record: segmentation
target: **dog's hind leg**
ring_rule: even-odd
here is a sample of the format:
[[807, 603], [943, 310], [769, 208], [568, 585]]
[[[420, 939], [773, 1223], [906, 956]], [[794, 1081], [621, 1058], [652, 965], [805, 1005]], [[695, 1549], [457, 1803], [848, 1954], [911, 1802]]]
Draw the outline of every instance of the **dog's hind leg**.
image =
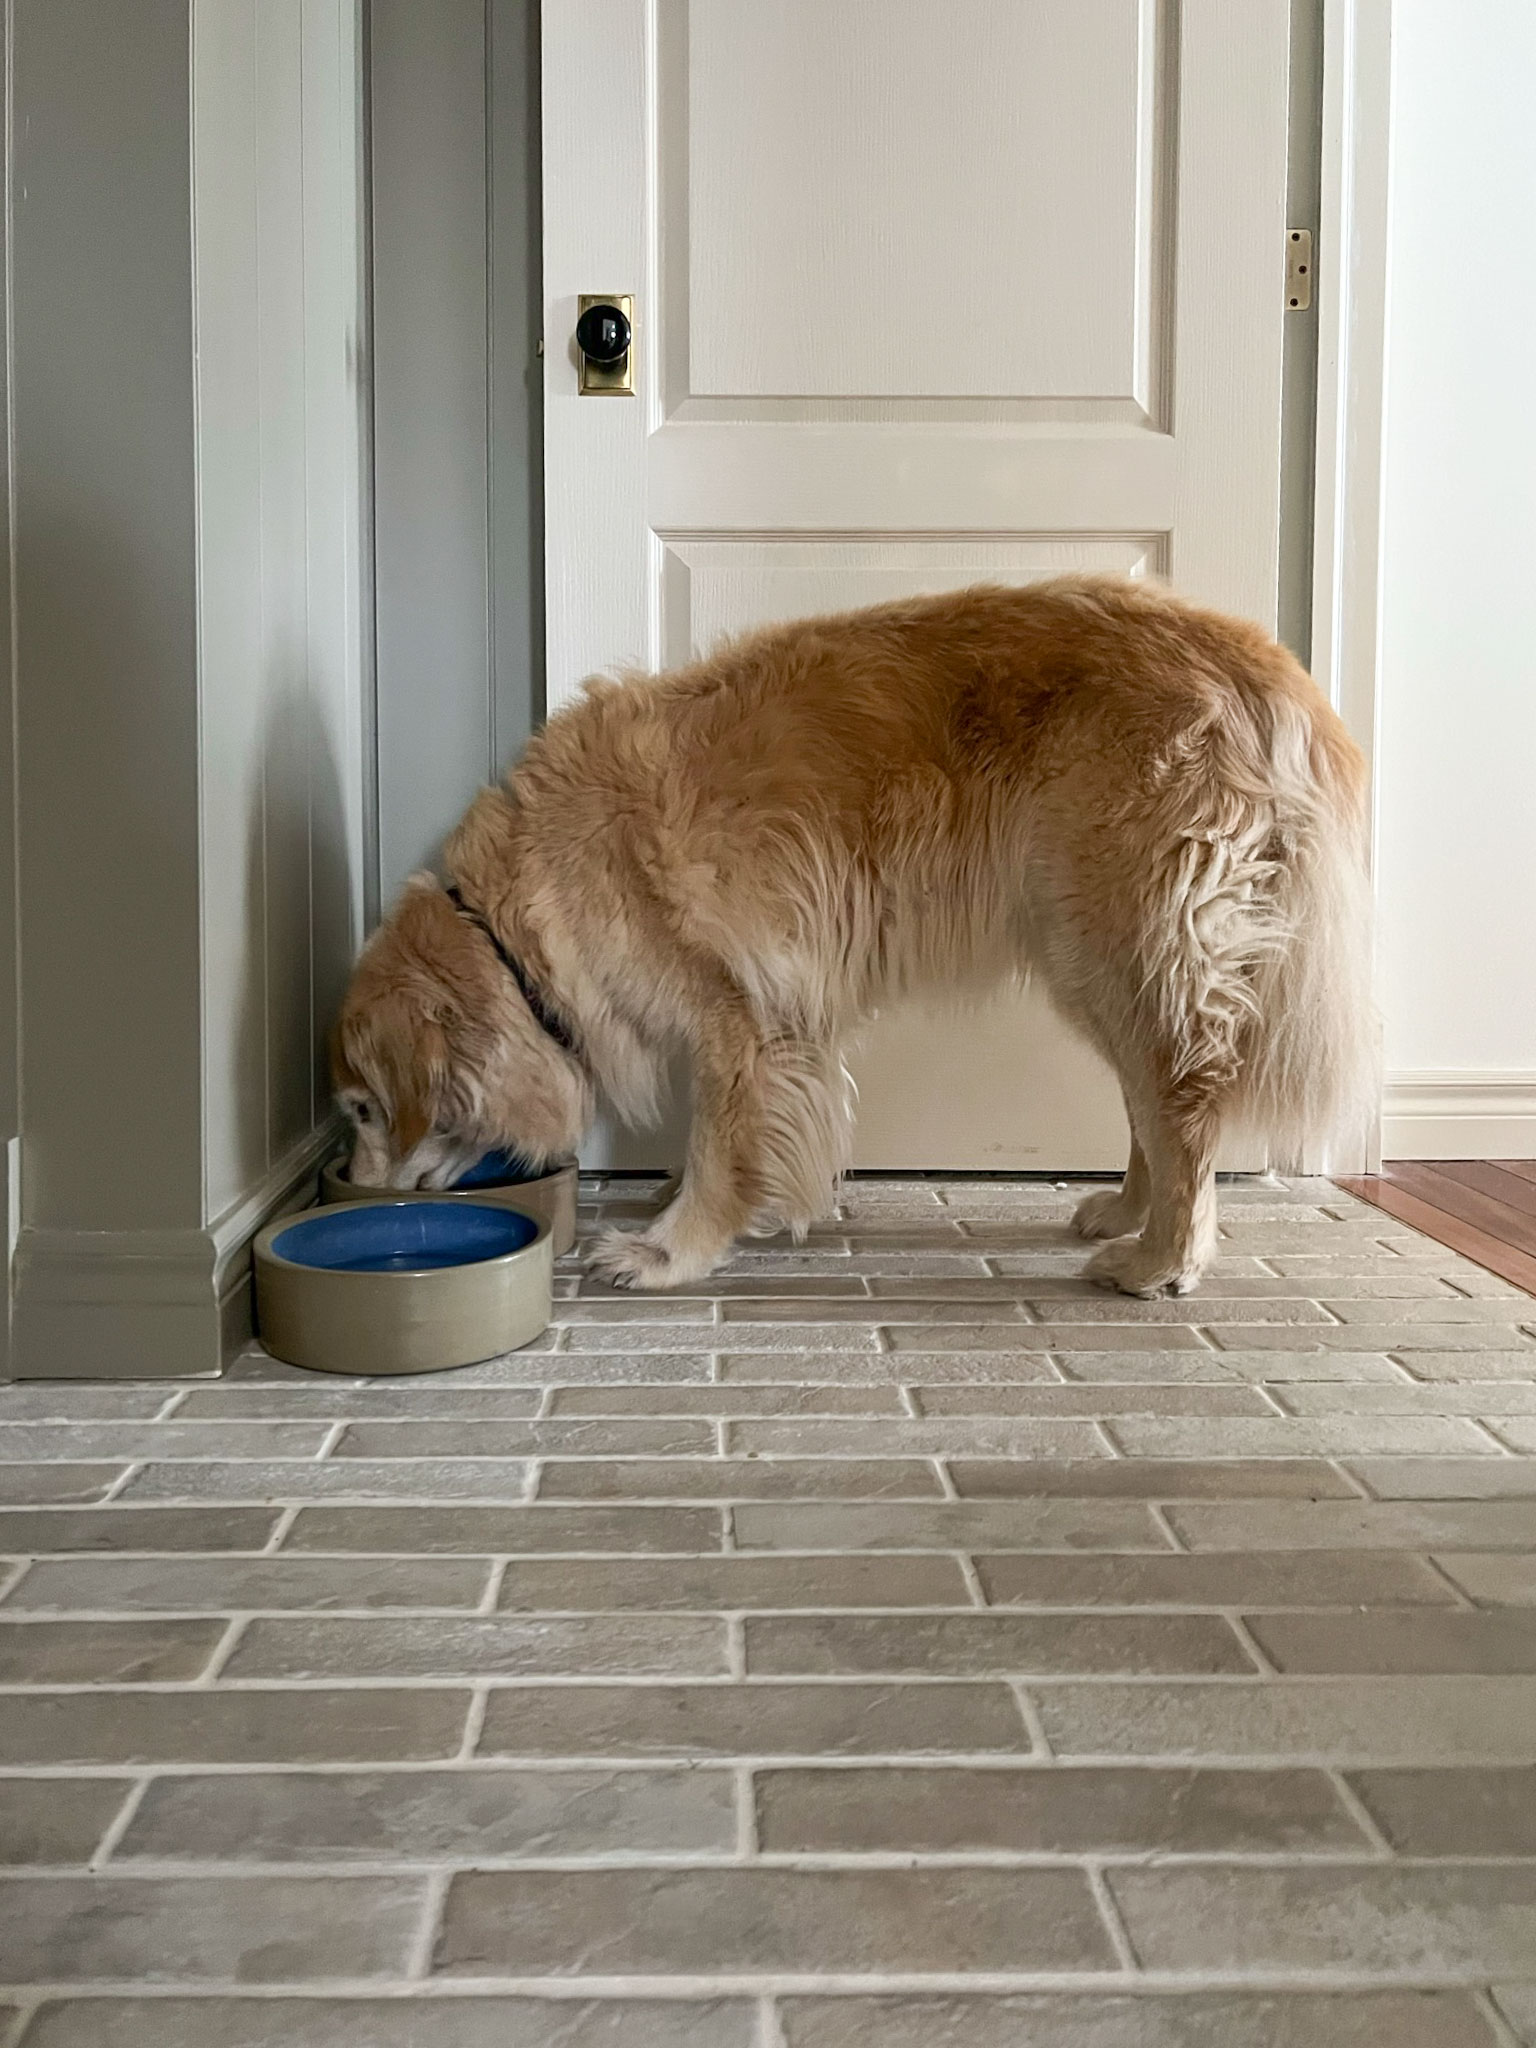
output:
[[1210, 1075], [1190, 1074], [1163, 1095], [1154, 1089], [1137, 1090], [1134, 1120], [1145, 1160], [1149, 1201], [1141, 1234], [1104, 1245], [1084, 1269], [1088, 1278], [1138, 1296], [1191, 1292], [1215, 1258], [1218, 1232], [1214, 1161], [1221, 1125], [1220, 1103], [1230, 1084], [1225, 1072]]
[[1076, 1207], [1072, 1220], [1074, 1230], [1085, 1239], [1112, 1239], [1138, 1231], [1146, 1220], [1150, 1199], [1150, 1181], [1146, 1157], [1137, 1134], [1128, 1097], [1125, 1108], [1131, 1126], [1129, 1158], [1121, 1187], [1097, 1191], [1083, 1199]]

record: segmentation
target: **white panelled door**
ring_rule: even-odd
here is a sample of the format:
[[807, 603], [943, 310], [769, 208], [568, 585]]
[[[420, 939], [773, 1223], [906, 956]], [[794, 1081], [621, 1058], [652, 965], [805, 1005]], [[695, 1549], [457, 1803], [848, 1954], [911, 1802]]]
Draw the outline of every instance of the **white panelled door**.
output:
[[[628, 663], [665, 666], [753, 624], [987, 580], [1021, 583], [1071, 567], [1164, 575], [1194, 597], [1275, 625], [1289, 0], [543, 0], [547, 647], [551, 710], [590, 672]], [[859, 1165], [1092, 1171], [1121, 1164], [1127, 1136], [1113, 1079], [1029, 993], [957, 1015], [918, 1007], [877, 1021], [853, 1063], [860, 1089]], [[573, 334], [579, 293], [633, 295], [637, 395], [581, 395]], [[666, 1144], [613, 1154], [615, 1163], [670, 1163]]]

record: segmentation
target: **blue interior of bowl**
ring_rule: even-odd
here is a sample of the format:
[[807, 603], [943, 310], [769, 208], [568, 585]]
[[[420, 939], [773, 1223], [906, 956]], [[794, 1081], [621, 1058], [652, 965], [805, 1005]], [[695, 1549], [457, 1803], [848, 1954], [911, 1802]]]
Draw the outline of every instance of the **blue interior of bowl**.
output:
[[542, 1176], [544, 1169], [534, 1168], [516, 1155], [500, 1150], [492, 1150], [454, 1183], [455, 1190], [473, 1190], [479, 1188], [518, 1185]]
[[537, 1236], [537, 1224], [514, 1211], [487, 1206], [411, 1199], [381, 1206], [345, 1205], [311, 1214], [279, 1233], [271, 1244], [274, 1254], [292, 1263], [333, 1271], [373, 1273], [429, 1271], [483, 1262], [523, 1249]]

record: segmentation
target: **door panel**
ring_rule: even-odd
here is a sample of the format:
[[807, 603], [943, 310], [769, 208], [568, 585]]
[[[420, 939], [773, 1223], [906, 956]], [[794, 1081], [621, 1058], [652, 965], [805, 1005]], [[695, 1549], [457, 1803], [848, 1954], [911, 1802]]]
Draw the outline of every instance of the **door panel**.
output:
[[1024, 538], [1003, 540], [907, 539], [868, 536], [809, 540], [778, 538], [711, 540], [671, 537], [662, 544], [662, 659], [667, 666], [687, 662], [694, 652], [754, 626], [854, 608], [924, 592], [936, 593], [980, 582], [1019, 584], [1078, 569], [1138, 576], [1157, 565], [1159, 538], [1114, 537], [1061, 541]]
[[686, 288], [686, 375], [677, 379], [677, 399], [1081, 399], [1119, 416], [1148, 404], [1156, 142], [1154, 0], [1082, 0], [1073, 8], [938, 6], [923, 0], [780, 0], [772, 7], [707, 4], [665, 10], [659, 79], [661, 119], [687, 122], [687, 142], [661, 200], [670, 223], [685, 222], [687, 260], [674, 282]]
[[[1187, 593], [1273, 625], [1276, 591], [1288, 0], [871, 0], [544, 0], [548, 692], [552, 709], [593, 669], [677, 663], [744, 626], [982, 580], [1018, 583], [1077, 567], [1166, 576]], [[1112, 1079], [1034, 997], [951, 1015], [916, 1008], [878, 1021], [858, 1059], [861, 1164], [1085, 1170], [1119, 1164], [1126, 1134]], [[634, 294], [639, 396], [580, 398], [571, 335], [577, 293]], [[608, 1154], [616, 1163], [674, 1159], [672, 1140]]]

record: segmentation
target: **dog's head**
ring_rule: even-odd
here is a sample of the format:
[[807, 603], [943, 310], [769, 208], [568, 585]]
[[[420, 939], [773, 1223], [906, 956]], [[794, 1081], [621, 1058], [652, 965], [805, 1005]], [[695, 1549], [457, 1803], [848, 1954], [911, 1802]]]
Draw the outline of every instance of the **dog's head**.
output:
[[333, 1084], [357, 1134], [349, 1175], [357, 1185], [396, 1189], [448, 1187], [493, 1146], [505, 1148], [538, 1167], [573, 1150], [591, 1114], [591, 1092], [581, 1066], [542, 1029], [485, 932], [459, 913], [433, 876], [417, 876], [366, 947], [354, 972], [332, 1040]]

